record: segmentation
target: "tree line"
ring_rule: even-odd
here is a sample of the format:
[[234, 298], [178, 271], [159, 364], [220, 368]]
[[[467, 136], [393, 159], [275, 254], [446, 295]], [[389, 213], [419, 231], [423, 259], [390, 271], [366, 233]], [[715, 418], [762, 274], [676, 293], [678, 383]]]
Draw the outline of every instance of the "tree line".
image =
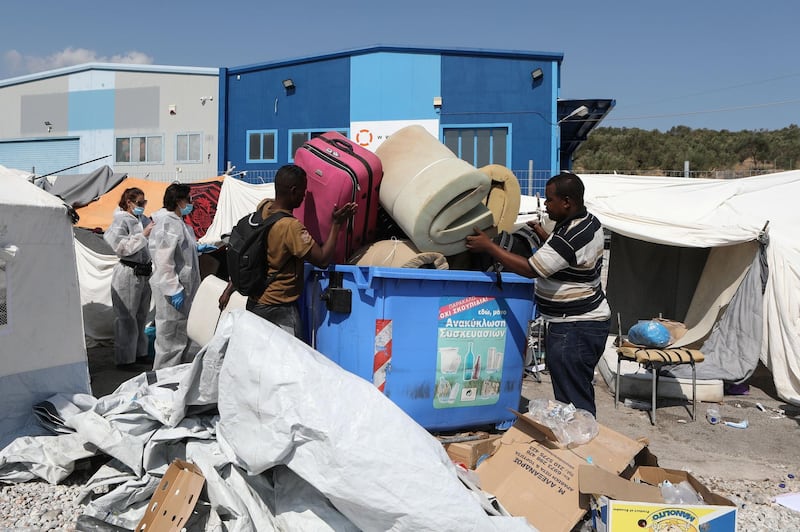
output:
[[610, 172], [647, 174], [684, 169], [684, 161], [689, 161], [690, 170], [694, 172], [726, 171], [760, 173], [795, 169], [800, 167], [800, 127], [793, 125], [779, 130], [736, 131], [701, 129], [693, 129], [686, 126], [678, 126], [664, 132], [634, 128], [596, 128], [576, 152], [572, 168], [577, 172]]

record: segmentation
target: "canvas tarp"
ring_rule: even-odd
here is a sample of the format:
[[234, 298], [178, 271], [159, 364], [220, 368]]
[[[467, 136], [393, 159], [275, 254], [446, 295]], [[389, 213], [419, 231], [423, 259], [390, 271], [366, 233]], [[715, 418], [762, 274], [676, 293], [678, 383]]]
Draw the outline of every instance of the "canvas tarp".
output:
[[108, 166], [103, 166], [88, 174], [81, 174], [61, 175], [54, 178], [40, 178], [35, 182], [46, 191], [61, 198], [67, 204], [77, 208], [87, 205], [107, 192], [112, 189], [126, 178], [127, 173], [116, 173]]
[[132, 177], [128, 177], [86, 206], [76, 209], [80, 218], [77, 225], [84, 228], [91, 229], [99, 228], [104, 231], [108, 229], [113, 219], [113, 213], [118, 206], [122, 194], [126, 189], [134, 187], [139, 188], [144, 192], [148, 202], [145, 208], [145, 214], [150, 217], [153, 212], [161, 208], [164, 192], [169, 183], [150, 181]]
[[62, 201], [38, 188], [16, 172], [0, 167], [0, 311], [0, 374], [0, 387], [4, 404], [0, 412], [0, 447], [17, 434], [31, 434], [32, 408], [34, 404], [55, 393], [90, 393], [89, 377], [74, 251], [72, 227], [67, 208]]
[[[800, 289], [800, 236], [795, 229], [800, 223], [800, 213], [794, 204], [800, 192], [800, 170], [768, 175], [732, 180], [673, 178], [653, 176], [595, 175], [580, 174], [586, 186], [585, 201], [588, 209], [599, 218], [606, 228], [622, 236], [648, 243], [683, 248], [704, 248], [710, 250], [708, 262], [703, 262], [709, 269], [708, 282], [724, 271], [724, 282], [698, 284], [701, 290], [693, 290], [691, 294], [697, 302], [692, 319], [704, 329], [712, 316], [716, 328], [727, 326], [732, 327], [724, 336], [741, 335], [744, 322], [760, 329], [763, 334], [758, 346], [758, 357], [772, 373], [777, 391], [781, 399], [800, 405], [800, 305], [796, 302]], [[768, 221], [768, 243], [763, 249], [764, 261], [756, 251], [757, 244], [750, 244], [749, 264], [759, 263], [759, 270], [748, 278], [752, 268], [742, 268], [748, 261], [747, 249], [735, 245], [758, 241]], [[664, 284], [693, 283], [685, 276], [696, 275], [699, 283], [703, 273], [686, 273], [678, 261], [673, 270], [674, 278], [662, 277]], [[624, 256], [615, 253], [612, 240], [608, 282]], [[736, 302], [738, 317], [718, 318], [719, 310]], [[742, 311], [742, 304], [760, 306], [763, 317], [749, 315]], [[758, 304], [760, 279], [768, 270], [763, 295]], [[651, 256], [650, 266], [662, 268], [661, 262]], [[703, 350], [711, 348], [708, 337]], [[632, 284], [639, 280], [630, 276], [628, 282]], [[729, 351], [736, 351], [740, 346], [729, 346]], [[748, 291], [736, 290], [737, 286], [746, 287]], [[640, 299], [650, 297], [640, 291]], [[749, 356], [739, 350], [738, 356]]]

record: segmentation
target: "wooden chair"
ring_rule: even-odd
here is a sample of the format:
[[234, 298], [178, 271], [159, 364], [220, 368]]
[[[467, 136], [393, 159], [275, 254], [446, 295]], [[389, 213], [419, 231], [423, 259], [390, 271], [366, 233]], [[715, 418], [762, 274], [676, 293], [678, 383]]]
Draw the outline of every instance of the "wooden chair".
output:
[[[651, 412], [651, 424], [655, 425], [656, 415], [658, 381], [661, 367], [665, 365], [690, 364], [692, 368], [692, 421], [696, 420], [696, 364], [705, 360], [702, 352], [696, 349], [678, 348], [662, 348], [662, 349], [620, 345], [622, 341], [621, 324], [617, 345], [617, 370], [615, 378], [615, 409], [619, 401], [621, 364], [623, 360], [633, 361], [652, 372]], [[620, 319], [618, 314], [618, 324], [620, 324]]]

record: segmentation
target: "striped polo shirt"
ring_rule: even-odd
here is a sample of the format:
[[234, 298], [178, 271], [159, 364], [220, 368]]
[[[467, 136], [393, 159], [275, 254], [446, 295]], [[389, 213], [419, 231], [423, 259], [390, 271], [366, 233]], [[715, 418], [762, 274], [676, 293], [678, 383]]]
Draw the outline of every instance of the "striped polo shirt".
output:
[[535, 287], [535, 298], [539, 312], [549, 321], [601, 321], [610, 318], [610, 310], [601, 286], [601, 274], [604, 246], [604, 236], [600, 222], [584, 208], [574, 216], [558, 223], [546, 241], [529, 260], [529, 265], [538, 277]]

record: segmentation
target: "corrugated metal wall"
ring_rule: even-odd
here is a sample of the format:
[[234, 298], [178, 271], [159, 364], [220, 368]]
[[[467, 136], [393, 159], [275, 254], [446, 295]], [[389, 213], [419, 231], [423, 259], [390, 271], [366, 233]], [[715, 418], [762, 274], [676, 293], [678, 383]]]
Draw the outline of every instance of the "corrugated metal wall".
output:
[[[40, 175], [52, 172], [75, 165], [79, 163], [79, 138], [67, 138], [65, 139], [55, 139], [28, 141], [20, 141], [0, 142], [0, 164], [6, 167], [29, 171], [35, 168], [35, 173]], [[86, 171], [80, 168], [64, 172], [64, 174], [79, 173]]]

